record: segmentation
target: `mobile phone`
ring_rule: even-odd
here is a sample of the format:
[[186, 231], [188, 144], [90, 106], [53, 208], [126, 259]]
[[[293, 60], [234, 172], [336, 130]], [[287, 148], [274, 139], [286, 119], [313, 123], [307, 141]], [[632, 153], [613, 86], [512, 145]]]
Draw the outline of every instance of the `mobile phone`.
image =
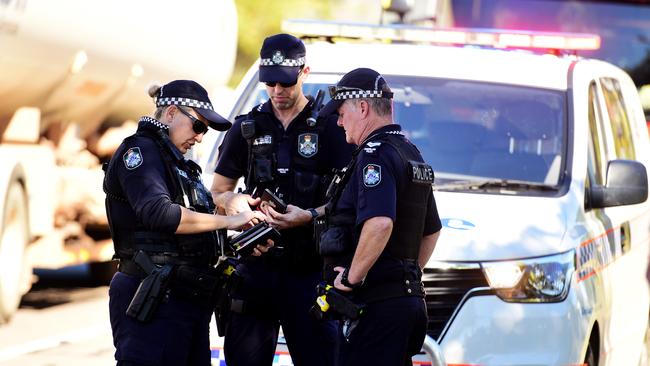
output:
[[271, 207], [276, 211], [282, 214], [286, 213], [287, 205], [283, 201], [272, 192], [268, 189], [265, 189], [261, 196], [261, 200], [260, 207], [263, 207], [263, 205], [267, 205]]

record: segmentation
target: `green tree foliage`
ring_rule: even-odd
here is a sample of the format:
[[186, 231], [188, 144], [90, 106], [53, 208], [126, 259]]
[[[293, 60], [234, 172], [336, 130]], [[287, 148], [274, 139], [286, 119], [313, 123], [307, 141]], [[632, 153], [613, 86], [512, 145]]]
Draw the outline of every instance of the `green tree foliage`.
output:
[[259, 49], [265, 37], [281, 32], [281, 24], [283, 19], [315, 19], [328, 20], [333, 18], [331, 12], [335, 4], [339, 4], [341, 0], [235, 0], [238, 16], [238, 47], [236, 65], [229, 83], [230, 86], [236, 86], [250, 66], [259, 56]]

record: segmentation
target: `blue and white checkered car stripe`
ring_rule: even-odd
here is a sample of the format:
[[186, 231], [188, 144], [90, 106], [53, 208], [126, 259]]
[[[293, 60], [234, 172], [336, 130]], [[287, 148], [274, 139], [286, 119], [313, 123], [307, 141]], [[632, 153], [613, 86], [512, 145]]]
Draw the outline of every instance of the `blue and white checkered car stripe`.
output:
[[380, 90], [344, 90], [337, 92], [333, 99], [336, 100], [359, 99], [362, 98], [382, 98], [384, 93]]
[[156, 102], [157, 107], [169, 105], [178, 105], [204, 109], [213, 110], [213, 106], [209, 103], [193, 99], [176, 97], [164, 97], [162, 98], [158, 98]]
[[260, 66], [289, 66], [294, 67], [303, 66], [305, 63], [305, 57], [301, 57], [297, 59], [285, 59], [281, 62], [280, 63], [276, 63], [270, 58], [264, 58], [260, 60]]

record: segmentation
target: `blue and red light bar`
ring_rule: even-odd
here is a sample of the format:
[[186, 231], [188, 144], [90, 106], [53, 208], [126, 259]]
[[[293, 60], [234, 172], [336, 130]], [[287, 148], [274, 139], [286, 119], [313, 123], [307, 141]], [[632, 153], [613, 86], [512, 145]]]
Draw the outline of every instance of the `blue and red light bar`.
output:
[[309, 37], [348, 38], [367, 40], [458, 45], [470, 45], [500, 48], [546, 49], [574, 51], [596, 50], [600, 48], [600, 37], [594, 34], [572, 33], [536, 32], [512, 30], [445, 28], [433, 28], [405, 25], [377, 25], [360, 23], [331, 22], [307, 20], [285, 20], [282, 25], [282, 29], [297, 36]]

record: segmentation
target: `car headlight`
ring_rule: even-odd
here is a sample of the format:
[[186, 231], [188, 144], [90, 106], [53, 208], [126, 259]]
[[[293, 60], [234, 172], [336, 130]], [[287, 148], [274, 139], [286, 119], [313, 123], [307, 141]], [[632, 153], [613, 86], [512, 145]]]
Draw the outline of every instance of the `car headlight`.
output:
[[481, 264], [484, 272], [490, 285], [502, 300], [510, 302], [559, 302], [565, 300], [575, 268], [575, 255], [573, 250], [560, 254], [529, 259], [498, 262], [485, 262]]

